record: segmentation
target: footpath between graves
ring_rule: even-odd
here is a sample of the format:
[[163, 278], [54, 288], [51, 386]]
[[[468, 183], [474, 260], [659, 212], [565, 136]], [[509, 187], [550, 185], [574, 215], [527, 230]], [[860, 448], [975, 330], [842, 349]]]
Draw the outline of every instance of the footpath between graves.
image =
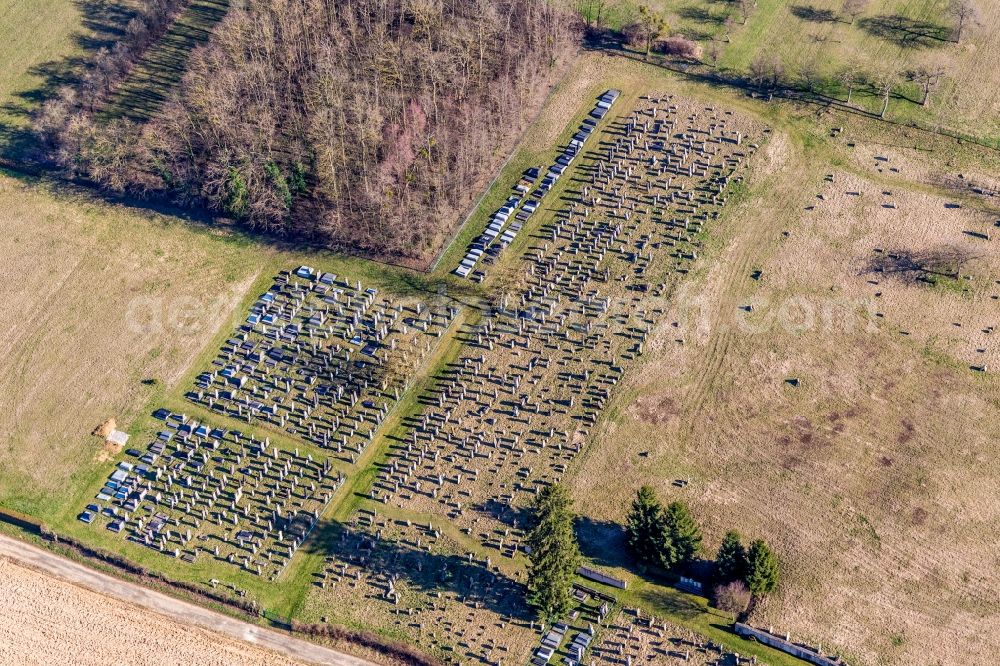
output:
[[[461, 338], [464, 329], [478, 321], [480, 314], [474, 307], [463, 307], [445, 334], [445, 340], [413, 371], [416, 377], [387, 416], [371, 444], [361, 453], [344, 483], [339, 489], [320, 518], [320, 523], [305, 543], [323, 543], [334, 536], [339, 523], [344, 522], [361, 507], [371, 503], [367, 498], [378, 471], [379, 465], [387, 459], [389, 451], [401, 432], [405, 430], [404, 419], [419, 409], [419, 399], [429, 391], [438, 380], [439, 371], [457, 359], [465, 344]], [[323, 557], [321, 549], [304, 547], [282, 577], [286, 580], [304, 572], [321, 568]], [[284, 609], [290, 617], [294, 617], [304, 601], [306, 589], [302, 589], [297, 596], [286, 603]], [[426, 516], [420, 516], [423, 523], [431, 520]]]

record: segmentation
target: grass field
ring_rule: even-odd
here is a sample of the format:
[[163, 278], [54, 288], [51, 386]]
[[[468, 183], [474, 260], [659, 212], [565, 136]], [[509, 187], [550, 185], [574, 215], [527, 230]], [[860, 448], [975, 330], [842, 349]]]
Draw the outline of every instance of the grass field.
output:
[[70, 194], [58, 194], [44, 186], [36, 187], [3, 175], [0, 187], [4, 233], [0, 245], [5, 267], [2, 277], [5, 306], [0, 318], [3, 335], [3, 443], [0, 492], [3, 504], [48, 519], [65, 507], [59, 495], [91, 474], [100, 455], [98, 442], [88, 434], [107, 417], [129, 426], [149, 400], [180, 379], [209, 336], [233, 315], [231, 310], [260, 270], [261, 251], [188, 226], [182, 220], [107, 207]]

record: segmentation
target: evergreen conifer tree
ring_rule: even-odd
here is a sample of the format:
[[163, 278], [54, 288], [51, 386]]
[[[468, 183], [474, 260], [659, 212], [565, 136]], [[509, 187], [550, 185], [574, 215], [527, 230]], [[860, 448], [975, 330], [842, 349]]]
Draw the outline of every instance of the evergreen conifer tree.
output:
[[665, 520], [670, 541], [676, 553], [676, 564], [683, 564], [691, 562], [700, 552], [702, 537], [699, 526], [688, 508], [684, 503], [676, 501], [667, 506], [665, 513]]
[[527, 601], [537, 610], [541, 619], [550, 624], [563, 618], [575, 606], [572, 595], [572, 584], [581, 559], [573, 528], [572, 500], [564, 486], [554, 485], [545, 488], [538, 495], [533, 505], [534, 523], [525, 541], [530, 548]]
[[735, 580], [742, 580], [747, 574], [747, 556], [746, 549], [742, 543], [740, 534], [735, 531], [729, 531], [725, 536], [720, 546], [716, 559], [716, 580], [721, 583], [728, 583]]
[[771, 549], [761, 538], [751, 544], [747, 554], [748, 565], [746, 582], [752, 594], [756, 596], [761, 596], [770, 592], [776, 587], [779, 577], [779, 566], [777, 558]]
[[676, 553], [668, 533], [664, 509], [651, 486], [645, 485], [638, 490], [627, 520], [626, 532], [628, 545], [636, 558], [642, 563], [661, 566], [668, 568], [673, 565], [676, 559]]

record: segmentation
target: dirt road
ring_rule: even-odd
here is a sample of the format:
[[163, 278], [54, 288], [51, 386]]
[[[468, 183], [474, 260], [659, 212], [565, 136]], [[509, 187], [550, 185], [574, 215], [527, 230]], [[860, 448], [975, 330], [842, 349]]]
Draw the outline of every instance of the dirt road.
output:
[[109, 655], [99, 653], [111, 651], [117, 660], [137, 664], [185, 663], [191, 658], [206, 664], [296, 664], [304, 662], [334, 666], [374, 666], [370, 662], [274, 631], [256, 626], [93, 570], [43, 549], [0, 534], [0, 600], [1, 606], [12, 605], [1, 615], [21, 618], [15, 623], [0, 623], [0, 661], [16, 657], [19, 663], [54, 663], [49, 657], [71, 664], [107, 663]]

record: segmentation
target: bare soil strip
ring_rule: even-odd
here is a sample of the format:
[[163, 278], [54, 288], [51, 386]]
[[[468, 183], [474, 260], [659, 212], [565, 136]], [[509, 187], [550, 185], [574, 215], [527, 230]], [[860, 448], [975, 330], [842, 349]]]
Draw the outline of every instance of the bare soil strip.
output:
[[72, 663], [77, 664], [105, 664], [114, 659], [136, 664], [248, 664], [292, 666], [306, 662], [334, 666], [371, 666], [371, 662], [256, 626], [95, 571], [47, 551], [0, 534], [0, 616], [14, 620], [0, 624], [0, 662], [26, 664]]

